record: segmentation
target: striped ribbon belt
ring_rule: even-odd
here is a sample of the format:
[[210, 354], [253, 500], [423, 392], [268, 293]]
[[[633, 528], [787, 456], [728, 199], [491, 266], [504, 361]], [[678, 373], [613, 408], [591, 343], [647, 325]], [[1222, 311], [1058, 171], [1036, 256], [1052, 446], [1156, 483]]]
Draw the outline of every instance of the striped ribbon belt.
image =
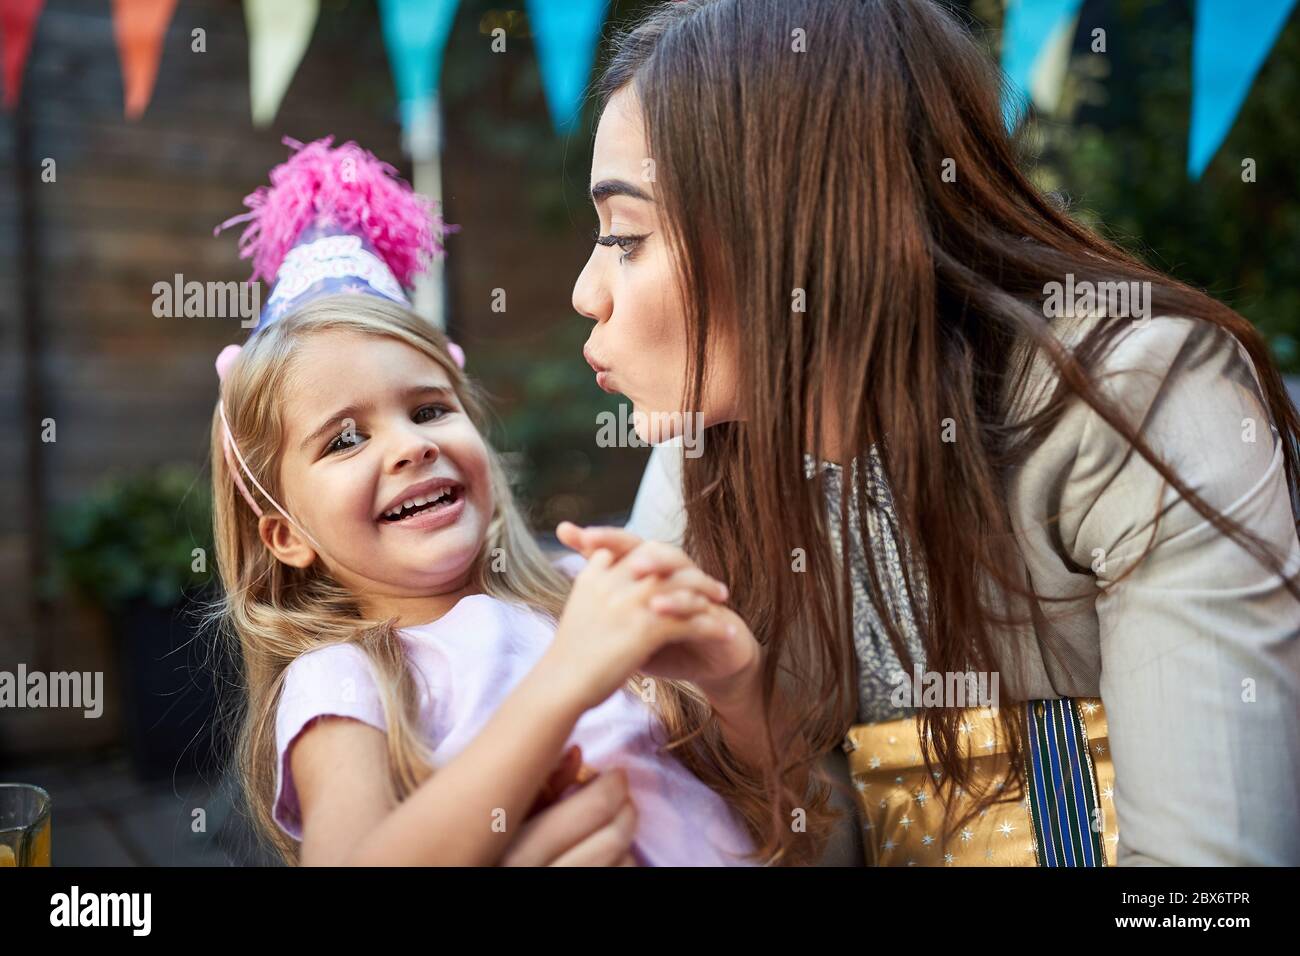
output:
[[[936, 780], [924, 767], [915, 718], [851, 726], [844, 744], [861, 814], [867, 863], [874, 866], [1114, 866], [1119, 832], [1113, 806], [1114, 772], [1110, 756], [1105, 711], [1098, 699], [1062, 699], [1016, 703], [1025, 709], [1026, 792], [1023, 798], [993, 804], [955, 831], [946, 832], [945, 819], [958, 820], [975, 801], [970, 794], [957, 790], [951, 816], [946, 817]], [[990, 708], [965, 710], [961, 727], [961, 750], [971, 758], [975, 779], [996, 789], [1009, 764], [1004, 731]]]

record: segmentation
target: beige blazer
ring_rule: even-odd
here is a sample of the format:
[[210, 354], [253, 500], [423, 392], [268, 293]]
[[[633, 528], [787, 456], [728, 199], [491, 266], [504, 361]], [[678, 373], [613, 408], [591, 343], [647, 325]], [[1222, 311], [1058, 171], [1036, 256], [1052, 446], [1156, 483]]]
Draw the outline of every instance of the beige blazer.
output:
[[[1100, 696], [1105, 704], [1115, 769], [1120, 865], [1300, 865], [1300, 604], [1274, 575], [1211, 526], [1096, 413], [1077, 399], [1011, 482], [1010, 505], [1026, 574], [1040, 594], [1071, 598], [1028, 626], [1006, 630], [1001, 675], [1004, 700]], [[1300, 570], [1295, 505], [1288, 496], [1279, 434], [1266, 415], [1250, 358], [1231, 338], [1198, 320], [1160, 317], [1131, 324], [1103, 364], [1099, 384], [1159, 454], [1212, 505], [1255, 532], [1288, 561], [1288, 574]], [[679, 447], [664, 444], [653, 451], [627, 527], [646, 538], [680, 542], [683, 529]], [[1041, 356], [1022, 393], [1008, 400], [1009, 416], [1019, 416], [1045, 399], [1054, 380]], [[1095, 318], [1056, 323], [1061, 340], [1072, 346]], [[1116, 579], [1146, 548], [1155, 531], [1153, 549], [1122, 582]]]

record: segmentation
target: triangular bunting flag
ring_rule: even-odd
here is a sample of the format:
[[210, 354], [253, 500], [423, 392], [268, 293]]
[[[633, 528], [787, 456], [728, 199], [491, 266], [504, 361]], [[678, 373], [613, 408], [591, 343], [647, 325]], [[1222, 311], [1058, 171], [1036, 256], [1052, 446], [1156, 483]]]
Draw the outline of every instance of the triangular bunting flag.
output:
[[1249, 4], [1235, 0], [1198, 0], [1195, 11], [1193, 52], [1192, 111], [1187, 170], [1192, 179], [1198, 179], [1229, 132], [1256, 76], [1297, 0], [1250, 0]]
[[1060, 31], [1071, 27], [1083, 0], [1008, 0], [1005, 13], [1002, 41], [1001, 62], [1009, 87], [1003, 107], [1007, 129], [1014, 129], [1024, 114], [1042, 55], [1052, 41], [1061, 42]]
[[0, 30], [2, 34], [3, 47], [4, 109], [11, 110], [16, 106], [21, 91], [23, 72], [44, 0], [0, 0]]
[[433, 116], [446, 44], [454, 21], [458, 0], [380, 0], [379, 6], [384, 37], [398, 94], [402, 123], [412, 153], [423, 156], [436, 152], [436, 124]]
[[128, 119], [137, 119], [143, 115], [151, 98], [157, 75], [164, 37], [174, 12], [177, 0], [113, 0], [114, 29], [123, 73], [125, 114]]
[[527, 0], [526, 6], [535, 43], [543, 85], [554, 126], [560, 133], [569, 133], [579, 122], [584, 93], [588, 83], [608, 5], [608, 0]]
[[282, 101], [310, 42], [319, 13], [319, 0], [245, 0], [244, 6], [246, 23], [249, 35], [250, 95], [253, 122], [263, 128], [273, 122]]
[[1040, 109], [1050, 112], [1055, 111], [1059, 105], [1070, 63], [1070, 59], [1078, 24], [1078, 16], [1068, 16], [1060, 22], [1049, 38], [1038, 58], [1030, 79], [1029, 89], [1032, 100]]

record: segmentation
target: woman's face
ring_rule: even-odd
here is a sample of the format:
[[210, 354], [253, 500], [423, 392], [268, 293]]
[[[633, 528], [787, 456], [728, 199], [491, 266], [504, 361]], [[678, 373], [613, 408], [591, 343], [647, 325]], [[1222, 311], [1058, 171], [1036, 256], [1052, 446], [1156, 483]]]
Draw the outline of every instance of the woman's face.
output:
[[[637, 434], [642, 440], [658, 443], [681, 433], [686, 378], [687, 342], [683, 296], [656, 202], [655, 169], [647, 148], [640, 105], [630, 86], [611, 97], [598, 126], [592, 163], [591, 194], [599, 220], [599, 232], [608, 244], [597, 243], [572, 292], [574, 309], [595, 322], [583, 355], [597, 372], [597, 383], [608, 392], [620, 392], [633, 401]], [[699, 424], [704, 427], [738, 417], [735, 405], [736, 350], [716, 319], [711, 324], [711, 343], [704, 361], [704, 392]]]

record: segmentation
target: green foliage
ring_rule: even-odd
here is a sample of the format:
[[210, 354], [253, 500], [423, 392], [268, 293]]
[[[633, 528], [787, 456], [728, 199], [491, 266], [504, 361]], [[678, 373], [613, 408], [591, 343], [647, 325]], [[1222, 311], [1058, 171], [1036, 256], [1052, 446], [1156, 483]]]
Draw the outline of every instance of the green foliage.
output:
[[[54, 571], [45, 588], [50, 597], [74, 593], [110, 611], [136, 601], [145, 601], [164, 608], [176, 605], [185, 593], [202, 587], [211, 579], [211, 529], [210, 498], [206, 485], [190, 466], [166, 466], [144, 474], [106, 479], [80, 501], [55, 511], [53, 533], [55, 542]], [[204, 572], [192, 571], [194, 548], [205, 549]]]
[[[579, 356], [591, 324], [575, 319], [546, 324], [545, 351], [534, 360], [521, 362], [518, 348], [484, 353], [476, 359], [475, 374], [492, 383], [509, 383], [493, 396], [495, 406], [508, 408], [491, 440], [496, 448], [514, 451], [508, 456], [513, 465], [515, 484], [523, 499], [540, 504], [543, 513], [536, 516], [544, 526], [551, 518], [605, 511], [610, 505], [599, 502], [587, 483], [593, 472], [609, 464], [590, 452], [597, 429], [597, 417], [602, 410], [616, 413], [621, 398], [601, 392], [594, 384], [592, 372]], [[632, 480], [639, 461], [624, 457]]]
[[[1037, 117], [1026, 132], [1026, 144], [1035, 159], [1034, 176], [1043, 189], [1065, 193], [1077, 217], [1154, 266], [1208, 292], [1241, 312], [1264, 333], [1281, 368], [1300, 373], [1300, 123], [1294, 102], [1300, 90], [1300, 16], [1290, 19], [1253, 84], [1233, 127], [1201, 179], [1193, 182], [1186, 171], [1192, 95], [1191, 60], [1193, 13], [1184, 5], [1117, 0], [1085, 3], [1061, 104], [1053, 115]], [[1090, 51], [1092, 28], [1106, 29], [1107, 52]], [[1255, 182], [1243, 181], [1243, 162], [1254, 161]]]

